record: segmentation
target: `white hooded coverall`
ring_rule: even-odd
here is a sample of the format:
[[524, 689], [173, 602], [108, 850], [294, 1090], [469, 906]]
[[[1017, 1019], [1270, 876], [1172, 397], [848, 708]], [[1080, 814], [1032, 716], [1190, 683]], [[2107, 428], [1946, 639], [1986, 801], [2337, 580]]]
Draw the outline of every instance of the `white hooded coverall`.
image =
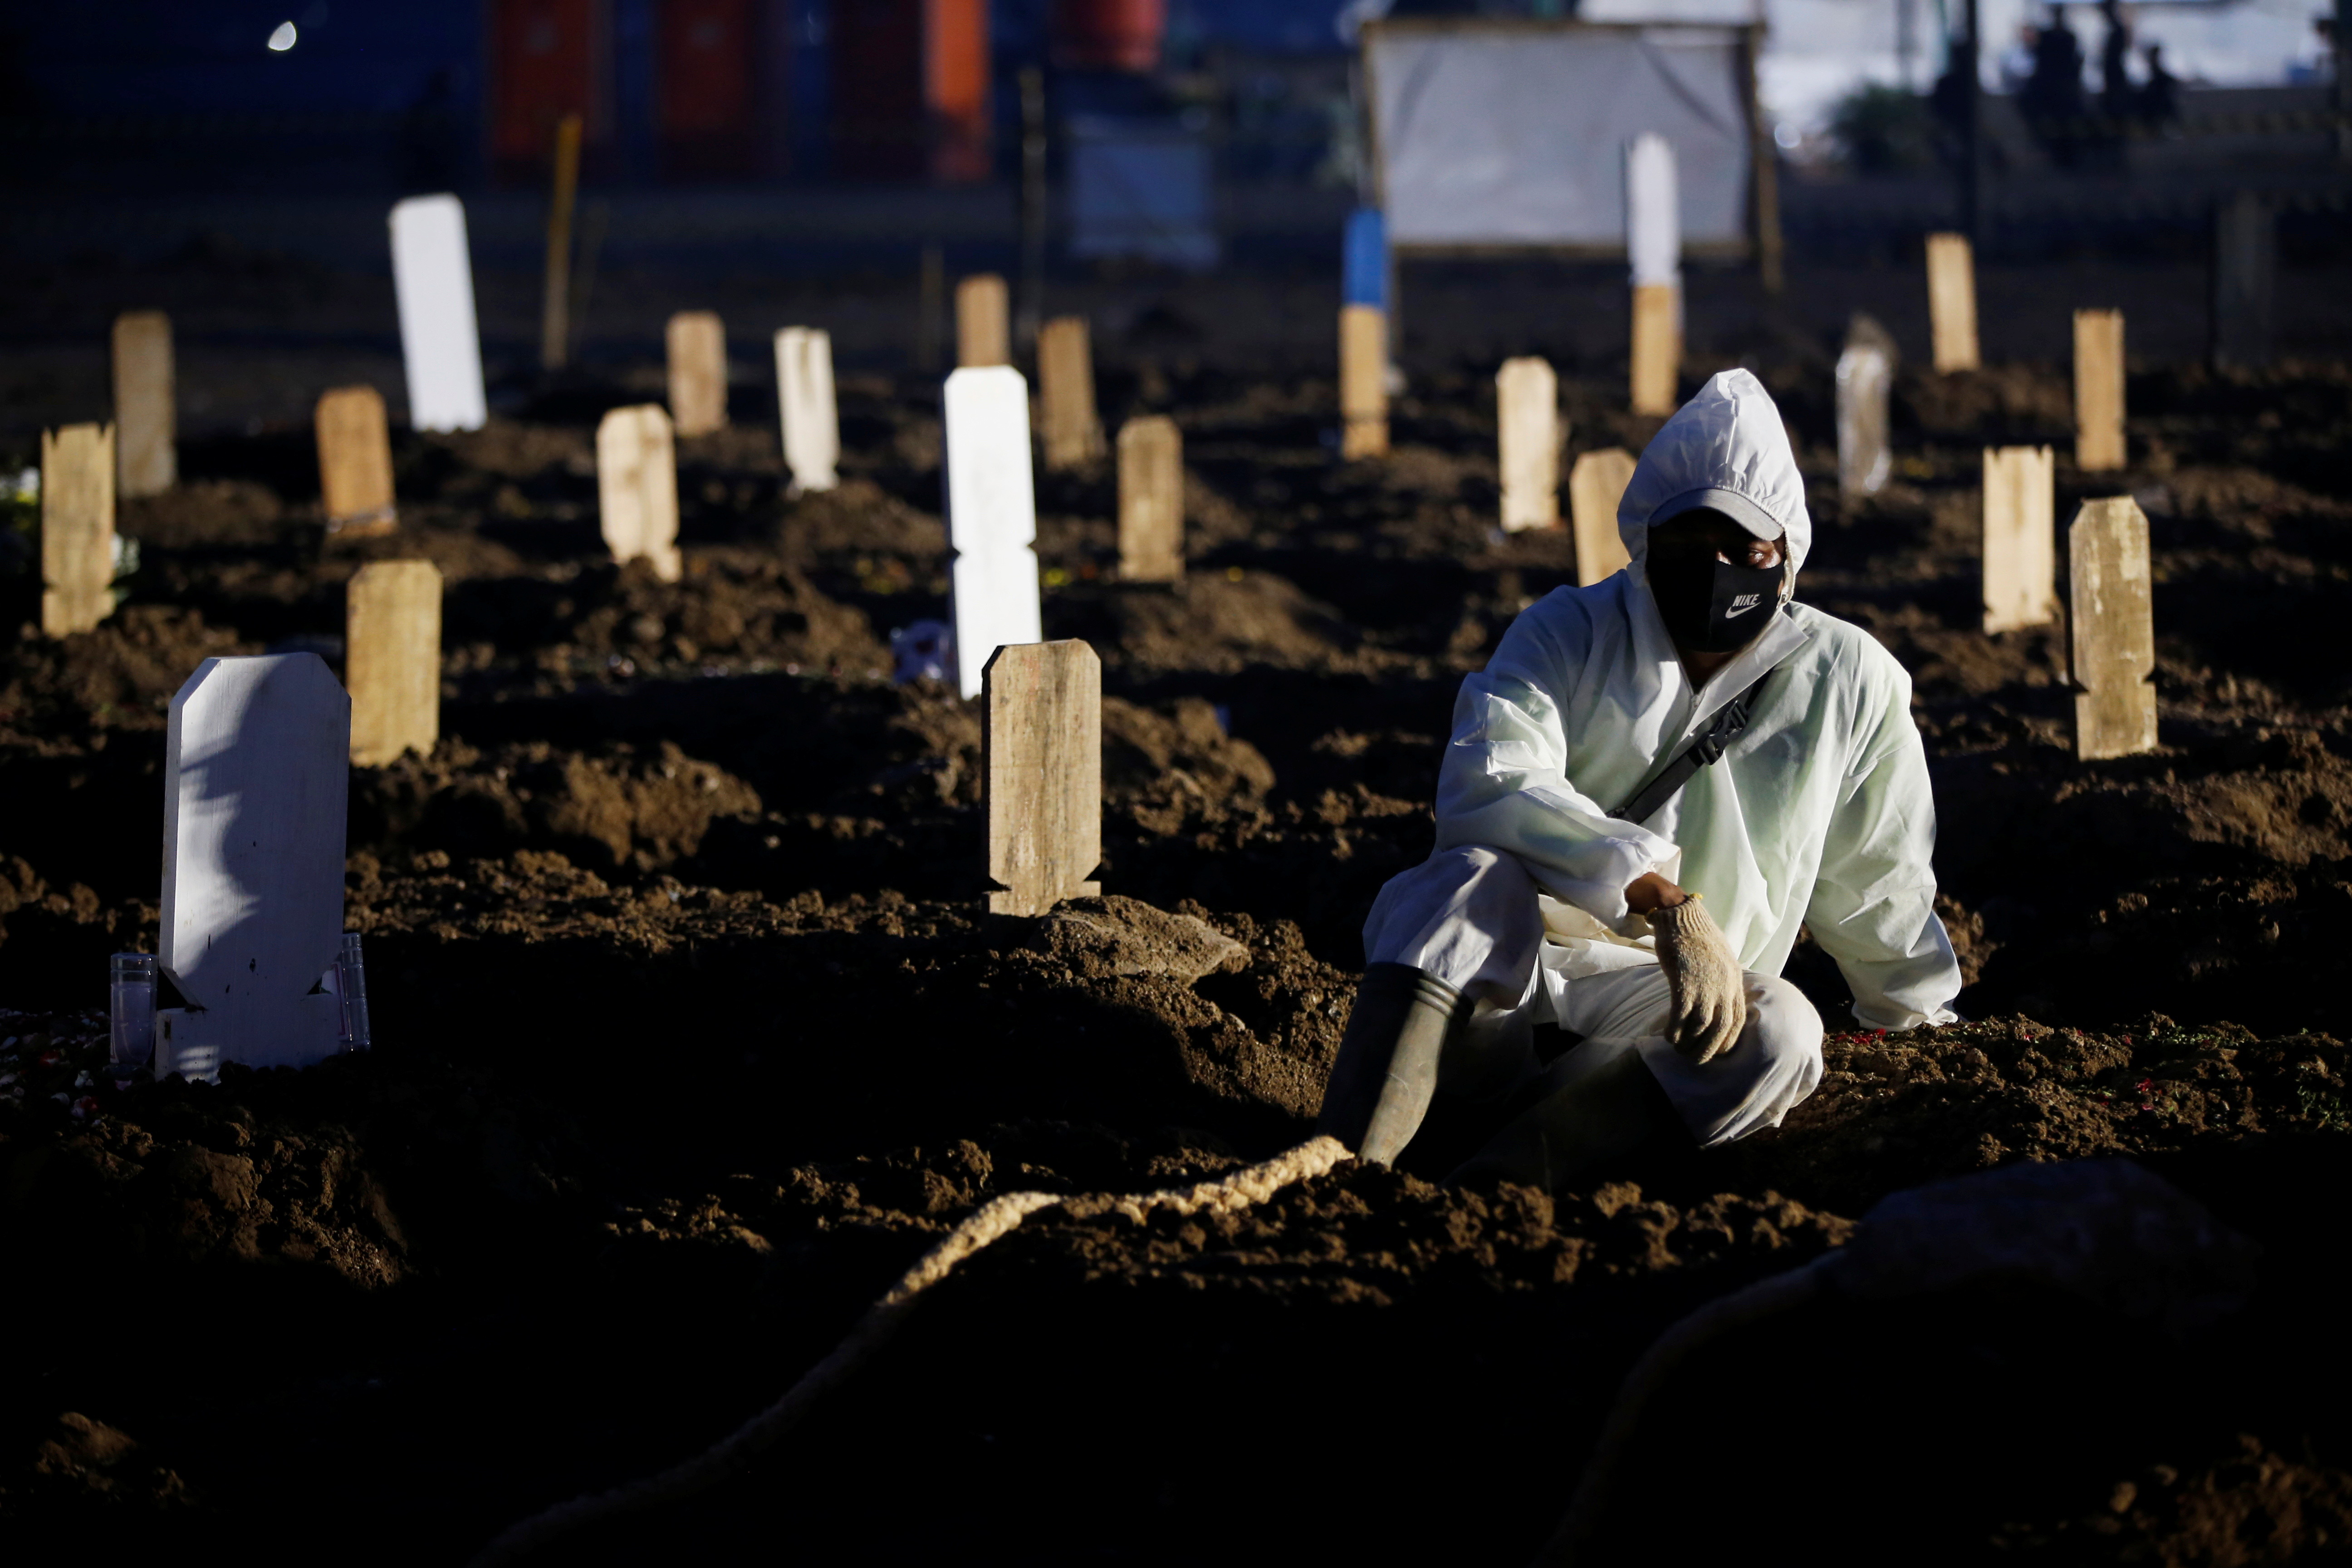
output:
[[[1864, 1026], [1895, 1029], [1949, 1021], [1961, 976], [1933, 901], [1934, 806], [1905, 670], [1867, 632], [1786, 598], [1755, 640], [1695, 690], [1645, 583], [1649, 529], [1696, 506], [1723, 511], [1759, 536], [1784, 539], [1790, 585], [1811, 544], [1803, 484], [1776, 407], [1753, 374], [1720, 373], [1668, 422], [1644, 451], [1619, 509], [1619, 528], [1632, 564], [1598, 584], [1559, 588], [1518, 616], [1484, 671], [1464, 680], [1437, 790], [1435, 854], [1385, 886], [1364, 929], [1367, 961], [1408, 963], [1465, 990], [1479, 1005], [1440, 1066], [1443, 1089], [1480, 1097], [1508, 1092], [1541, 1070], [1550, 1089], [1568, 1086], [1628, 1050], [1637, 1050], [1699, 1142], [1713, 1145], [1780, 1122], [1820, 1081], [1822, 1023], [1780, 973], [1803, 924], [1842, 969]], [[1698, 1067], [1665, 1040], [1669, 990], [1644, 920], [1629, 912], [1623, 889], [1650, 871], [1701, 894], [1747, 974], [1751, 1021], [1733, 1047]], [[1742, 735], [1643, 824], [1609, 816], [1768, 670]], [[1583, 1043], [1539, 1070], [1530, 1031], [1555, 1022]]]

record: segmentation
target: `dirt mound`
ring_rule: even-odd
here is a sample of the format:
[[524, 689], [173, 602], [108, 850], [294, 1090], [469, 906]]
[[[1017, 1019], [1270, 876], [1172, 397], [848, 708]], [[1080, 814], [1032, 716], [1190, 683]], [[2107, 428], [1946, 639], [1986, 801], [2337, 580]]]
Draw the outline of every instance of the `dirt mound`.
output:
[[161, 730], [166, 722], [170, 700], [205, 658], [260, 652], [229, 628], [209, 626], [199, 613], [153, 605], [131, 605], [89, 632], [52, 640], [31, 632], [0, 653], [0, 730], [25, 735], [114, 729]]

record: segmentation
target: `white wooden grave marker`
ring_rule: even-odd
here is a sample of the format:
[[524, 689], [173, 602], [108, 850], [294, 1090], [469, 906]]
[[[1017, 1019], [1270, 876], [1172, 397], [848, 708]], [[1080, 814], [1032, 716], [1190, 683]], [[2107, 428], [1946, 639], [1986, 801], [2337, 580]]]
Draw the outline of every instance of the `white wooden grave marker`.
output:
[[947, 377], [944, 389], [946, 513], [952, 551], [951, 592], [960, 693], [968, 699], [981, 694], [987, 663], [999, 647], [1042, 641], [1042, 609], [1034, 544], [1035, 519], [1026, 382], [1014, 368], [999, 366], [958, 369]]
[[383, 397], [373, 387], [362, 385], [332, 390], [320, 396], [313, 416], [323, 504], [330, 533], [365, 536], [393, 532], [397, 525], [387, 420]]
[[1927, 236], [1927, 257], [1934, 368], [1938, 374], [1979, 368], [1978, 321], [1971, 245], [1967, 236], [1957, 233], [1937, 233]]
[[839, 438], [836, 403], [828, 331], [817, 329], [789, 327], [777, 331], [774, 342], [783, 452], [796, 491], [832, 490], [838, 483]]
[[677, 312], [668, 319], [666, 330], [668, 401], [676, 436], [682, 437], [700, 437], [725, 428], [728, 423], [726, 345], [722, 321], [715, 312], [703, 310]]
[[1038, 362], [1043, 423], [1042, 436], [1046, 467], [1056, 469], [1074, 467], [1103, 455], [1104, 435], [1096, 402], [1088, 324], [1084, 317], [1067, 316], [1046, 321], [1038, 331]]
[[429, 756], [437, 740], [441, 671], [442, 574], [430, 560], [371, 562], [353, 575], [347, 587], [345, 681], [351, 699], [351, 762], [359, 766], [379, 766], [394, 762], [408, 751]]
[[998, 889], [988, 894], [991, 913], [1042, 915], [1064, 899], [1099, 895], [1100, 884], [1089, 878], [1100, 862], [1101, 774], [1100, 661], [1088, 643], [1068, 640], [996, 648], [985, 669], [983, 795], [987, 826], [986, 874]]
[[2154, 750], [2158, 742], [2157, 696], [2150, 681], [2155, 661], [2149, 540], [2147, 519], [2133, 498], [2126, 496], [2084, 502], [2070, 528], [2071, 626], [2077, 755], [2085, 761]]
[[465, 213], [457, 195], [440, 195], [408, 198], [393, 207], [390, 219], [395, 290], [405, 367], [410, 426], [419, 431], [474, 430], [486, 424], [487, 408]]
[[1858, 313], [1853, 318], [1846, 342], [1836, 366], [1836, 417], [1841, 493], [1848, 498], [1875, 494], [1891, 472], [1892, 455], [1889, 422], [1889, 398], [1897, 356], [1893, 337], [1871, 317]]
[[171, 702], [167, 729], [163, 873], [159, 962], [188, 1005], [158, 1012], [154, 1075], [212, 1078], [226, 1061], [256, 1067], [308, 1065], [339, 1053], [341, 999], [320, 984], [341, 947], [351, 700], [317, 655], [205, 658]]
[[1120, 576], [1129, 581], [1177, 582], [1184, 577], [1183, 529], [1183, 476], [1181, 431], [1172, 419], [1161, 415], [1131, 417], [1122, 427], [1118, 439]]
[[1531, 356], [1508, 359], [1497, 372], [1498, 461], [1501, 482], [1501, 526], [1507, 531], [1557, 526], [1559, 520], [1559, 461], [1561, 440], [1556, 374], [1547, 360]]
[[1011, 364], [1008, 294], [1004, 279], [997, 274], [979, 274], [961, 279], [956, 287], [955, 300], [959, 368], [983, 368]]
[[2050, 624], [2059, 616], [2054, 567], [2054, 464], [2053, 448], [2045, 447], [1985, 447], [1982, 457], [1982, 564], [1983, 630], [1993, 633]]
[[163, 311], [123, 312], [113, 322], [111, 340], [112, 372], [119, 466], [118, 495], [127, 500], [167, 492], [176, 483], [176, 429], [173, 345], [169, 317]]
[[1682, 333], [1678, 179], [1674, 146], [1662, 135], [1649, 132], [1635, 138], [1626, 153], [1627, 232], [1633, 300], [1630, 384], [1631, 408], [1636, 414], [1671, 414], [1675, 409]]
[[2077, 421], [2076, 465], [2084, 472], [2121, 469], [2126, 461], [2125, 429], [2126, 392], [2123, 313], [2119, 310], [2077, 310], [2074, 315], [2075, 400]]
[[1634, 456], [1620, 447], [1589, 451], [1579, 458], [1571, 469], [1570, 484], [1572, 525], [1580, 585], [1591, 586], [1631, 563], [1617, 525], [1618, 508], [1636, 467]]
[[1374, 305], [1350, 304], [1342, 307], [1339, 322], [1341, 442], [1341, 458], [1352, 459], [1384, 456], [1389, 450], [1387, 393], [1388, 346], [1385, 310]]
[[85, 423], [42, 433], [40, 481], [43, 633], [54, 638], [93, 629], [112, 613], [115, 540], [115, 490], [117, 461], [113, 426]]
[[674, 443], [668, 413], [658, 405], [646, 405], [609, 410], [600, 422], [596, 440], [601, 531], [617, 563], [646, 558], [660, 581], [679, 581], [683, 564], [677, 544], [678, 513]]

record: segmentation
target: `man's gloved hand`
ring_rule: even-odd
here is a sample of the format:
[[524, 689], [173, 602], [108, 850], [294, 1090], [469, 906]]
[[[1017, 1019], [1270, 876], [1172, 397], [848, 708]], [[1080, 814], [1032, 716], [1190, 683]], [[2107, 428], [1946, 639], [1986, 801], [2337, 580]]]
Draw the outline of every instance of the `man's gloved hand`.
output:
[[1677, 903], [1654, 909], [1647, 917], [1656, 938], [1656, 949], [1670, 986], [1671, 1002], [1666, 1037], [1681, 1054], [1701, 1065], [1731, 1047], [1748, 1021], [1743, 973], [1721, 931], [1696, 894]]

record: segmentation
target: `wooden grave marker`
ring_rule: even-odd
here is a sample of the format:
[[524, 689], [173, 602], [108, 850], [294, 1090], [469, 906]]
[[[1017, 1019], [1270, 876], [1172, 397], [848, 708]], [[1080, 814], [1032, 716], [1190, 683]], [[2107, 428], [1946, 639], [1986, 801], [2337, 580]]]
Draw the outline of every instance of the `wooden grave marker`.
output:
[[2276, 275], [2276, 211], [2262, 193], [2242, 189], [2220, 203], [2215, 215], [2211, 357], [2217, 368], [2249, 369], [2268, 365], [2272, 355]]
[[1637, 464], [1634, 456], [1620, 447], [1585, 452], [1575, 462], [1570, 479], [1570, 508], [1580, 586], [1599, 583], [1631, 563], [1617, 525], [1618, 510]]
[[2076, 466], [2084, 471], [2116, 470], [2126, 466], [2124, 318], [2121, 310], [2077, 310], [2074, 315], [2075, 408], [2077, 418]]
[[666, 327], [668, 402], [675, 435], [680, 437], [700, 437], [725, 428], [728, 423], [726, 344], [723, 325], [716, 312], [698, 310], [674, 313]]
[[1343, 305], [1339, 320], [1341, 443], [1341, 457], [1349, 459], [1381, 457], [1389, 451], [1387, 397], [1388, 345], [1385, 310], [1370, 304]]
[[1852, 320], [1846, 342], [1835, 367], [1836, 418], [1841, 493], [1848, 499], [1877, 493], [1891, 471], [1892, 455], [1889, 419], [1889, 397], [1898, 355], [1893, 337], [1873, 318], [1857, 312]]
[[661, 582], [678, 582], [683, 566], [677, 542], [678, 513], [674, 441], [669, 414], [657, 404], [610, 409], [600, 422], [596, 439], [601, 532], [617, 563], [646, 558]]
[[464, 208], [457, 195], [436, 195], [404, 199], [391, 210], [390, 224], [395, 291], [405, 372], [410, 426], [418, 431], [476, 430], [487, 422], [487, 409], [477, 315]]
[[2054, 465], [2053, 447], [1985, 447], [1982, 456], [1982, 576], [1983, 629], [1989, 634], [2051, 624], [2058, 618], [2059, 608], [2055, 583]]
[[161, 310], [121, 313], [112, 324], [111, 353], [118, 466], [118, 497], [132, 499], [162, 494], [176, 484], [176, 426], [173, 343], [169, 316]]
[[354, 574], [346, 589], [345, 684], [351, 698], [350, 758], [354, 765], [377, 766], [392, 763], [409, 751], [429, 756], [437, 740], [441, 674], [442, 574], [430, 560], [371, 562]]
[[1497, 372], [1498, 462], [1501, 482], [1501, 526], [1507, 531], [1559, 525], [1559, 465], [1561, 439], [1556, 374], [1547, 360], [1530, 356], [1507, 359]]
[[828, 332], [818, 329], [790, 327], [779, 331], [774, 339], [782, 447], [794, 489], [804, 492], [836, 489], [839, 446], [837, 408]]
[[1970, 241], [1964, 234], [1938, 233], [1927, 237], [1927, 261], [1934, 370], [1941, 373], [1979, 368], [1977, 303]]
[[2150, 678], [2155, 666], [2150, 551], [2147, 519], [2133, 498], [2127, 496], [2084, 502], [2070, 529], [2071, 633], [2077, 754], [2082, 761], [2115, 757], [2154, 749], [2158, 742], [2157, 698]]
[[1632, 292], [1632, 321], [1629, 396], [1633, 413], [1670, 416], [1676, 407], [1682, 345], [1678, 176], [1673, 144], [1661, 135], [1647, 132], [1634, 139], [1626, 154], [1627, 228]]
[[42, 631], [57, 638], [94, 629], [115, 608], [111, 586], [115, 570], [116, 433], [112, 426], [91, 423], [65, 426], [42, 433], [40, 482], [42, 592]]
[[1088, 324], [1084, 317], [1066, 316], [1045, 321], [1038, 333], [1038, 363], [1043, 425], [1042, 438], [1045, 465], [1050, 469], [1070, 468], [1103, 455], [1104, 434], [1096, 402]]
[[954, 292], [959, 369], [1009, 366], [1012, 362], [1007, 288], [1003, 277], [993, 274], [980, 274], [961, 279]]
[[1042, 916], [1064, 899], [1099, 895], [1100, 884], [1090, 878], [1100, 863], [1101, 781], [1100, 661], [1092, 647], [1082, 640], [1008, 645], [994, 650], [984, 669], [983, 789], [987, 835], [985, 871], [995, 889], [988, 894], [991, 913]]
[[388, 534], [398, 527], [385, 404], [374, 387], [362, 385], [335, 389], [321, 395], [313, 413], [323, 509], [331, 534], [362, 537]]
[[316, 654], [205, 658], [173, 700], [167, 723], [163, 878], [158, 962], [189, 1005], [158, 1011], [154, 1073], [210, 1079], [228, 1061], [258, 1067], [308, 1065], [340, 1053], [341, 999], [320, 984], [341, 947], [351, 700]]
[[1183, 526], [1183, 471], [1181, 431], [1173, 420], [1166, 416], [1142, 416], [1127, 420], [1118, 437], [1119, 574], [1123, 580], [1174, 583], [1184, 576]]
[[950, 579], [959, 689], [966, 698], [981, 695], [987, 663], [998, 647], [1042, 641], [1042, 613], [1038, 571], [1034, 552], [1035, 516], [1026, 381], [1010, 365], [957, 369], [944, 382], [946, 510], [952, 560]]

